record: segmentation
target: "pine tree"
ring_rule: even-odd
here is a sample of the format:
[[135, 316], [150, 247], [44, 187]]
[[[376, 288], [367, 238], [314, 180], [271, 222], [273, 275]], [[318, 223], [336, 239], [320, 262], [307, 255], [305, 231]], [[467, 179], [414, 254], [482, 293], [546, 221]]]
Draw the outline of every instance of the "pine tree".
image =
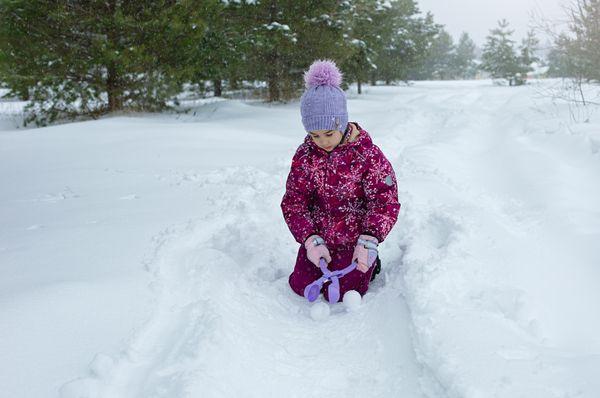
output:
[[206, 22], [202, 39], [195, 43], [191, 59], [191, 80], [203, 90], [203, 81], [211, 81], [213, 89], [214, 96], [218, 97], [222, 95], [223, 82], [243, 74], [245, 54], [250, 51], [249, 41], [245, 39], [243, 23], [245, 17], [243, 7], [239, 2], [231, 2], [227, 3], [216, 1], [212, 7], [207, 7], [203, 16]]
[[358, 93], [362, 94], [362, 84], [369, 80], [370, 73], [378, 68], [373, 60], [380, 46], [381, 41], [381, 37], [376, 31], [377, 21], [384, 13], [378, 0], [354, 0], [345, 12], [344, 16], [346, 20], [351, 22], [346, 25], [346, 30], [344, 33], [345, 41], [349, 54], [342, 66], [345, 75], [346, 83], [356, 82]]
[[565, 77], [573, 78], [577, 76], [577, 72], [574, 68], [573, 61], [574, 58], [569, 56], [567, 43], [571, 40], [563, 33], [557, 37], [553, 47], [548, 54], [547, 59], [549, 68], [547, 74], [550, 77], [560, 77], [567, 78]]
[[187, 66], [192, 45], [202, 38], [204, 29], [201, 14], [204, 7], [213, 2], [175, 1], [147, 1], [125, 2], [114, 0], [92, 0], [83, 2], [68, 0], [49, 2], [38, 0], [12, 0], [0, 2], [0, 53], [4, 54], [3, 70], [12, 93], [32, 99], [27, 108], [29, 115], [26, 121], [43, 124], [65, 117], [75, 117], [82, 114], [94, 116], [124, 109], [155, 110], [164, 108], [171, 97], [180, 91], [181, 83], [189, 73]]
[[566, 56], [566, 64], [567, 74], [582, 80], [590, 82], [600, 82], [600, 40], [600, 0], [576, 0], [569, 11], [569, 35], [564, 34], [558, 37], [556, 44], [558, 51]]
[[217, 97], [226, 83], [233, 89], [239, 81], [265, 82], [268, 88], [268, 101], [279, 101], [296, 97], [303, 87], [302, 73], [316, 59], [330, 58], [338, 62], [345, 74], [345, 83], [357, 82], [360, 92], [362, 83], [379, 79], [389, 83], [396, 80], [407, 80], [412, 72], [422, 65], [439, 29], [431, 14], [421, 16], [414, 0], [328, 0], [299, 2], [294, 0], [172, 0], [125, 2], [118, 0], [57, 1], [25, 0], [0, 0], [0, 78], [10, 89], [10, 94], [29, 100], [30, 119], [42, 124], [61, 118], [88, 115], [95, 117], [108, 112], [127, 110], [153, 111], [163, 109], [180, 93], [184, 84], [193, 83], [201, 87], [210, 80]]
[[536, 37], [534, 31], [530, 30], [527, 35], [522, 41], [519, 51], [520, 51], [519, 61], [521, 69], [520, 72], [520, 76], [522, 80], [521, 84], [524, 83], [527, 73], [534, 70], [532, 66], [535, 63], [541, 61], [535, 54], [539, 45], [539, 41]]
[[477, 67], [475, 63], [476, 56], [475, 52], [476, 46], [474, 42], [465, 31], [461, 35], [454, 54], [451, 64], [451, 74], [453, 78], [464, 79], [473, 79], [476, 75], [476, 69]]
[[244, 34], [250, 45], [245, 61], [251, 66], [247, 73], [256, 80], [265, 81], [268, 87], [268, 101], [280, 101], [295, 97], [302, 84], [302, 73], [315, 58], [330, 58], [337, 59], [341, 57], [343, 48], [339, 45], [342, 41], [342, 21], [338, 20], [342, 7], [334, 0], [300, 2], [293, 0], [257, 0], [243, 4], [243, 12], [246, 18], [243, 24], [245, 30]]
[[493, 79], [504, 79], [508, 81], [510, 86], [521, 84], [523, 81], [521, 76], [523, 69], [515, 50], [514, 46], [515, 42], [511, 38], [514, 31], [508, 28], [509, 24], [505, 19], [498, 22], [498, 27], [491, 30], [483, 50], [481, 68], [490, 73]]
[[381, 79], [388, 85], [393, 81], [400, 80], [407, 81], [410, 71], [417, 69], [423, 64], [424, 55], [439, 27], [433, 21], [433, 17], [429, 14], [421, 16], [415, 0], [400, 0], [386, 2], [381, 7], [385, 10], [377, 21], [374, 27], [381, 38], [381, 43], [377, 51], [374, 62], [378, 67], [372, 71], [372, 80]]
[[438, 33], [434, 38], [432, 43], [428, 50], [426, 59], [421, 73], [422, 73], [421, 77], [425, 79], [432, 79], [445, 80], [453, 77], [452, 64], [454, 56], [455, 47], [451, 35], [443, 29], [440, 29]]

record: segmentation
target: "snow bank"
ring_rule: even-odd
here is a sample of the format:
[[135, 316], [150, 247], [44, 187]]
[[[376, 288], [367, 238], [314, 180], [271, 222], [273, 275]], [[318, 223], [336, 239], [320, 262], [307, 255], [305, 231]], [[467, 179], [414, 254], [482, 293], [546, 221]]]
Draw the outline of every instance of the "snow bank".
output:
[[347, 312], [341, 304], [333, 307], [330, 317], [320, 322], [312, 321], [308, 304], [289, 290], [286, 280], [298, 249], [281, 218], [279, 205], [291, 156], [303, 138], [297, 104], [272, 106], [234, 101], [201, 101], [189, 114], [122, 117], [29, 130], [0, 126], [0, 219], [0, 323], [0, 357], [5, 359], [0, 377], [3, 393], [12, 397], [134, 397], [311, 396], [317, 387], [328, 396], [489, 397], [597, 397], [600, 386], [594, 371], [600, 367], [600, 316], [594, 305], [600, 301], [597, 241], [600, 231], [599, 142], [600, 118], [592, 113], [587, 123], [573, 123], [568, 109], [538, 96], [538, 87], [496, 87], [486, 82], [423, 82], [410, 87], [366, 87], [363, 97], [350, 93], [350, 116], [367, 128], [393, 164], [398, 176], [402, 209], [398, 225], [381, 247], [383, 270], [357, 311]]
[[23, 115], [23, 110], [27, 103], [14, 98], [3, 98], [10, 90], [0, 88], [0, 131], [17, 128], [22, 125]]
[[404, 211], [397, 235], [406, 251], [403, 262], [406, 272], [406, 294], [416, 332], [415, 336], [419, 359], [432, 369], [451, 397], [533, 397], [596, 396], [600, 390], [600, 383], [594, 375], [600, 365], [600, 314], [597, 310], [600, 253], [595, 247], [600, 237], [600, 165], [596, 143], [600, 134], [600, 118], [578, 125], [564, 123], [569, 117], [568, 109], [557, 107], [548, 100], [534, 97], [536, 87], [508, 88], [483, 86], [474, 91], [460, 86], [438, 84], [428, 87], [429, 95], [415, 99], [405, 93], [402, 111], [406, 118], [398, 118], [396, 142]]

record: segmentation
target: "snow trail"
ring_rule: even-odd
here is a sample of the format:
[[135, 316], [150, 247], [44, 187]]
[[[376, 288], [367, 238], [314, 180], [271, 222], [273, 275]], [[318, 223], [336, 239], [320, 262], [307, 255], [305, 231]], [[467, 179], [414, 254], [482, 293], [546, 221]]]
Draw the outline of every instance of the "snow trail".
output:
[[91, 382], [89, 377], [77, 380], [63, 386], [63, 398], [85, 395], [101, 397], [182, 397], [191, 396], [218, 397], [310, 396], [316, 389], [333, 397], [388, 397], [402, 392], [406, 396], [422, 398], [421, 385], [426, 378], [416, 360], [412, 346], [406, 306], [402, 297], [400, 271], [390, 265], [401, 261], [399, 252], [386, 254], [390, 266], [378, 278], [358, 311], [347, 313], [341, 304], [333, 305], [332, 314], [326, 321], [316, 322], [309, 317], [310, 304], [292, 292], [287, 281], [297, 249], [278, 211], [288, 166], [283, 162], [268, 170], [246, 167], [218, 170], [202, 176], [197, 174], [191, 183], [201, 185], [210, 183], [214, 190], [211, 200], [215, 212], [194, 225], [187, 225], [169, 236], [155, 263], [148, 266], [155, 272], [159, 295], [156, 313], [135, 338], [107, 377]]
[[[600, 172], [593, 131], [566, 135], [557, 115], [553, 120], [542, 100], [539, 113], [532, 112], [531, 87], [513, 88], [454, 82], [403, 88], [371, 88], [374, 94], [350, 100], [352, 120], [362, 121], [393, 164], [398, 177], [402, 208], [398, 224], [381, 247], [383, 272], [373, 284], [359, 311], [346, 313], [340, 304], [333, 306], [332, 316], [320, 323], [309, 318], [309, 303], [292, 293], [286, 282], [298, 249], [282, 219], [279, 206], [291, 155], [264, 167], [231, 167], [177, 177], [176, 184], [211, 188], [204, 200], [213, 213], [159, 234], [156, 253], [147, 265], [154, 276], [157, 301], [154, 316], [139, 330], [122, 355], [113, 361], [100, 358], [91, 365], [93, 375], [63, 385], [62, 397], [264, 397], [328, 395], [332, 397], [576, 397], [590, 398], [600, 389], [592, 370], [600, 367], [600, 343], [587, 331], [600, 324], [593, 316], [571, 315], [572, 308], [588, 308], [598, 297], [590, 287], [597, 275], [591, 266], [598, 258], [591, 249], [598, 236], [600, 191], [585, 192]], [[574, 247], [584, 254], [572, 274], [566, 266]], [[559, 325], [560, 318], [573, 320], [572, 325]], [[572, 279], [577, 282], [566, 286], [561, 282]], [[548, 301], [553, 311], [545, 310]]]
[[[443, 96], [444, 86], [431, 87], [436, 94], [420, 99], [416, 106], [407, 103], [405, 113], [412, 116], [400, 121], [396, 132], [418, 131], [422, 134], [396, 134], [388, 136], [387, 148], [400, 153], [398, 167], [404, 214], [397, 229], [398, 239], [407, 249], [403, 259], [407, 301], [415, 331], [414, 345], [419, 359], [438, 379], [449, 397], [555, 397], [572, 396], [593, 397], [600, 386], [594, 379], [592, 362], [600, 367], [600, 343], [580, 326], [583, 321], [591, 330], [600, 325], [600, 318], [589, 313], [589, 302], [599, 299], [592, 284], [582, 278], [597, 279], [598, 273], [592, 270], [599, 257], [591, 254], [592, 241], [600, 236], [599, 190], [588, 188], [600, 173], [600, 163], [589, 143], [593, 136], [568, 130], [546, 110], [548, 99], [539, 99], [542, 112], [532, 113], [532, 87], [524, 87], [513, 90], [502, 87], [488, 87], [474, 92], [468, 88], [448, 86], [453, 95]], [[573, 259], [586, 252], [584, 262], [573, 263]], [[574, 347], [572, 336], [580, 336]]]

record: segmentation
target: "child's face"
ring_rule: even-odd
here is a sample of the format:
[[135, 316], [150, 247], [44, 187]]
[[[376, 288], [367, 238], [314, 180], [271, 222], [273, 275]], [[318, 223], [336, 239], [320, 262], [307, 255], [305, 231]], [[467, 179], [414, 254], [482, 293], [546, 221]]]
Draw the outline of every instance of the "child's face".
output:
[[309, 134], [316, 145], [325, 150], [329, 152], [335, 148], [340, 141], [342, 137], [342, 133], [338, 130], [318, 130], [309, 132]]

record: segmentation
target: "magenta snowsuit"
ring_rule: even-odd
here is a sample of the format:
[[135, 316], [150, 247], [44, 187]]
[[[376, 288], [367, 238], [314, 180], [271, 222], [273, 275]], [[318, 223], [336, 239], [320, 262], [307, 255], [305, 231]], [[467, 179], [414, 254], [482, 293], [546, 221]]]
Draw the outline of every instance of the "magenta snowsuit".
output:
[[[382, 243], [396, 222], [400, 208], [398, 200], [396, 177], [392, 166], [380, 149], [373, 143], [368, 133], [355, 123], [359, 133], [355, 141], [341, 144], [329, 153], [319, 147], [307, 136], [294, 155], [281, 206], [285, 220], [296, 241], [301, 244], [294, 269], [289, 278], [290, 287], [301, 296], [306, 286], [322, 275], [321, 270], [308, 260], [304, 243], [309, 236], [316, 234], [324, 239], [332, 258], [327, 267], [331, 270], [342, 269], [351, 263], [354, 249], [359, 235], [364, 234], [376, 237]], [[365, 273], [355, 270], [340, 279], [340, 298], [347, 290], [357, 290], [362, 296], [366, 293], [374, 266]], [[327, 296], [327, 283], [322, 290]]]

